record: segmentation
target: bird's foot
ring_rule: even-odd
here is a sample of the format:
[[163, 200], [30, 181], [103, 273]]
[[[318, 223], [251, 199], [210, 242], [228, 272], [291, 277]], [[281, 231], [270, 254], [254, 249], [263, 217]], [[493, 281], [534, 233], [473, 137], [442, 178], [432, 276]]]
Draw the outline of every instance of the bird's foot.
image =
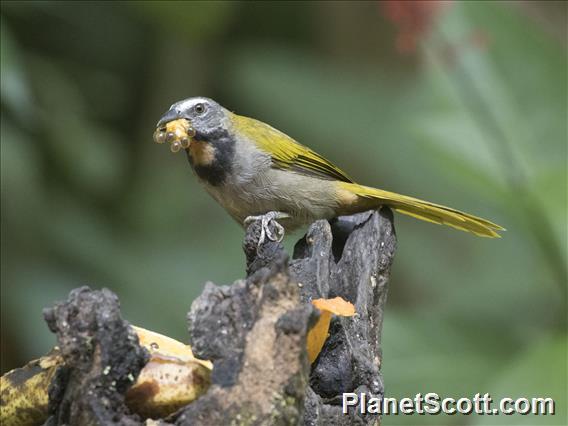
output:
[[[284, 227], [275, 220], [279, 219], [283, 219], [291, 217], [286, 213], [275, 211], [271, 211], [263, 215], [251, 216], [246, 217], [243, 223], [246, 228], [252, 223], [256, 221], [261, 221], [261, 232], [258, 243], [258, 248], [264, 243], [267, 237], [270, 241], [281, 242], [285, 233]], [[270, 228], [271, 221], [277, 232], [273, 232]]]

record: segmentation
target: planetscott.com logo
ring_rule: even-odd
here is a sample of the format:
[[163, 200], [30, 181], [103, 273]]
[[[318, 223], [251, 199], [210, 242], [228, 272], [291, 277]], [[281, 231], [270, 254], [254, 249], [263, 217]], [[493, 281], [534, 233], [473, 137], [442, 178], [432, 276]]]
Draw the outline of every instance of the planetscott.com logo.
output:
[[466, 397], [456, 398], [447, 397], [443, 398], [436, 393], [416, 394], [415, 398], [383, 398], [371, 397], [364, 393], [343, 393], [343, 413], [345, 414], [354, 409], [363, 414], [392, 415], [401, 415], [426, 414], [435, 415], [443, 413], [448, 414], [456, 414], [505, 415], [519, 414], [524, 415], [555, 415], [555, 401], [550, 397], [512, 398], [503, 398], [495, 402], [487, 392], [483, 395], [477, 393], [471, 398]]

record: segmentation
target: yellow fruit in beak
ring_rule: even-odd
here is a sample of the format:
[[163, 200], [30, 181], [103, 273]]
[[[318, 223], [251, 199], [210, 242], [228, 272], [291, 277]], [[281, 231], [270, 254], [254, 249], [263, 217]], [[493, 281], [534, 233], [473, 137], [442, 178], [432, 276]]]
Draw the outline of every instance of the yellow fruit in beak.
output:
[[174, 154], [182, 149], [188, 149], [195, 134], [195, 130], [191, 127], [191, 123], [185, 119], [178, 119], [169, 122], [164, 126], [157, 128], [153, 136], [154, 141], [159, 144], [162, 144], [166, 142], [170, 144], [170, 149]]

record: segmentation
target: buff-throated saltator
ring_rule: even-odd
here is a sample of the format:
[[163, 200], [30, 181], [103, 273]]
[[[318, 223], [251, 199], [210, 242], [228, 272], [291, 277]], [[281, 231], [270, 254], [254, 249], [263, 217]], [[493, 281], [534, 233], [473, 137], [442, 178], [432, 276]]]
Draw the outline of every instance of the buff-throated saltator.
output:
[[[425, 221], [447, 225], [485, 237], [499, 237], [497, 232], [505, 229], [487, 220], [444, 206], [383, 190], [357, 184], [346, 173], [312, 150], [300, 144], [287, 135], [260, 121], [232, 113], [214, 101], [204, 97], [193, 97], [173, 104], [158, 122], [154, 138], [157, 143], [168, 142], [173, 153], [185, 148], [192, 168], [205, 188], [239, 224], [245, 225], [251, 220], [262, 219], [263, 239], [265, 234], [271, 239], [281, 239], [284, 229], [291, 230], [319, 219], [329, 219], [341, 215], [348, 215], [386, 205], [399, 212]], [[280, 236], [275, 236], [268, 231], [267, 223], [276, 219]]]

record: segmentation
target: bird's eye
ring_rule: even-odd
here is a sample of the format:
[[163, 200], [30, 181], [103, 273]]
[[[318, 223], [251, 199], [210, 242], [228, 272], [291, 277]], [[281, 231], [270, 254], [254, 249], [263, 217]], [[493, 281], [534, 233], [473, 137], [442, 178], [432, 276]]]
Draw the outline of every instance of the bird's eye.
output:
[[202, 104], [199, 104], [195, 105], [194, 109], [197, 114], [202, 114], [205, 110], [205, 106]]

